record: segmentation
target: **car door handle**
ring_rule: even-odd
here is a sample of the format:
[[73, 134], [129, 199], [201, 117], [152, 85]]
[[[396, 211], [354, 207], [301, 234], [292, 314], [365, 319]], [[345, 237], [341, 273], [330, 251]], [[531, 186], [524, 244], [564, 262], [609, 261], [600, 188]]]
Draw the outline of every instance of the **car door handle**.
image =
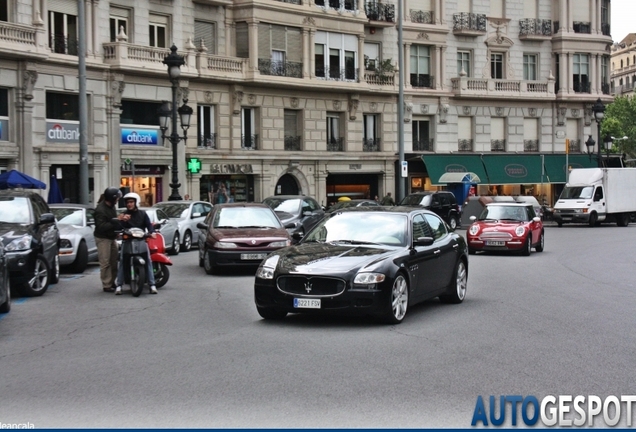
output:
[[441, 253], [441, 251], [442, 250], [438, 249], [434, 251], [434, 254], [437, 255]]
[[454, 244], [452, 247], [454, 248], [452, 249], [457, 249], [458, 248], [458, 244]]

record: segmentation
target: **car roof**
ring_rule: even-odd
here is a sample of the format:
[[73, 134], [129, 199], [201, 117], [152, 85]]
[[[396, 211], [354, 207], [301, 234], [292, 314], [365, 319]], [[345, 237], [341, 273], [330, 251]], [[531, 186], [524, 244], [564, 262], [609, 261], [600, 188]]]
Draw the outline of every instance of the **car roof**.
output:
[[270, 196], [264, 199], [271, 199], [269, 198], [280, 199], [299, 199], [310, 198], [315, 199], [311, 197], [306, 195], [273, 195], [275, 196]]
[[494, 206], [513, 207], [528, 207], [528, 206], [532, 207], [532, 203], [520, 202], [514, 202], [510, 201], [512, 202], [496, 202], [488, 203], [485, 205], [490, 206]]
[[355, 206], [338, 209], [336, 213], [349, 212], [370, 212], [393, 213], [407, 214], [416, 213], [425, 213], [433, 215], [436, 214], [421, 207], [409, 206], [399, 206]]
[[7, 196], [26, 197], [24, 196], [40, 195], [40, 194], [32, 190], [22, 189], [3, 189], [5, 190], [0, 190], [0, 195]]
[[270, 207], [263, 203], [247, 202], [241, 202], [235, 203], [237, 202], [233, 203], [223, 203], [217, 204], [216, 203], [215, 208], [227, 208], [248, 207], [265, 208], [271, 210], [271, 207]]
[[53, 204], [48, 204], [50, 208], [77, 208], [92, 209], [95, 208], [91, 205], [82, 204], [76, 203], [55, 203]]
[[175, 200], [173, 201], [164, 201], [156, 203], [152, 206], [162, 205], [177, 204], [184, 204], [199, 203], [199, 202], [203, 203], [207, 203], [208, 202], [197, 200]]

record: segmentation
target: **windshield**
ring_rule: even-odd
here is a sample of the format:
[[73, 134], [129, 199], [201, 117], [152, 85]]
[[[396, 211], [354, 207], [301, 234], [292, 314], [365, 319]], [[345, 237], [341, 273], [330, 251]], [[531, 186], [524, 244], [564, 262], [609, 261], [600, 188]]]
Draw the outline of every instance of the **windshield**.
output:
[[26, 224], [30, 223], [30, 210], [26, 197], [0, 197], [0, 222]]
[[241, 228], [251, 227], [262, 228], [283, 228], [279, 220], [273, 211], [269, 208], [247, 207], [237, 207], [233, 208], [229, 207], [220, 209], [216, 214], [213, 223], [214, 228], [222, 227]]
[[294, 198], [290, 199], [276, 198], [267, 198], [262, 202], [277, 212], [284, 212], [296, 215], [300, 213], [299, 212], [301, 207], [301, 199]]
[[426, 195], [410, 195], [405, 197], [400, 203], [400, 205], [412, 206], [419, 205], [426, 206], [430, 206], [432, 197], [431, 193]]
[[83, 225], [83, 213], [81, 209], [69, 208], [51, 208], [51, 211], [54, 215], [57, 220], [58, 224], [67, 225]]
[[479, 217], [479, 220], [504, 220], [525, 221], [529, 220], [527, 212], [525, 207], [515, 206], [486, 206], [482, 211]]
[[399, 246], [406, 246], [407, 223], [408, 219], [405, 215], [374, 212], [363, 213], [357, 212], [343, 212], [322, 220], [303, 240], [303, 243], [310, 242], [334, 242], [345, 241], [349, 243], [374, 243]]
[[166, 212], [167, 216], [171, 218], [182, 218], [186, 217], [186, 213], [190, 205], [191, 204], [162, 204], [156, 206], [159, 207]]
[[593, 186], [580, 186], [568, 187], [566, 186], [563, 190], [561, 194], [559, 199], [588, 199], [592, 198], [593, 190]]

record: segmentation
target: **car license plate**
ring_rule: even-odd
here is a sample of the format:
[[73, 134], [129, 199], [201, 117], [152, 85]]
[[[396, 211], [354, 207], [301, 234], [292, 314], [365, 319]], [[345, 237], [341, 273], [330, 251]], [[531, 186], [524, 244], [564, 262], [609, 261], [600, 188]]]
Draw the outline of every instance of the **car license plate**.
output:
[[241, 260], [260, 260], [264, 259], [267, 255], [266, 253], [254, 253], [252, 254], [241, 254]]
[[319, 299], [304, 299], [294, 298], [294, 308], [309, 308], [320, 309], [321, 307], [321, 300]]
[[505, 246], [505, 242], [503, 241], [487, 241], [486, 244], [488, 246]]

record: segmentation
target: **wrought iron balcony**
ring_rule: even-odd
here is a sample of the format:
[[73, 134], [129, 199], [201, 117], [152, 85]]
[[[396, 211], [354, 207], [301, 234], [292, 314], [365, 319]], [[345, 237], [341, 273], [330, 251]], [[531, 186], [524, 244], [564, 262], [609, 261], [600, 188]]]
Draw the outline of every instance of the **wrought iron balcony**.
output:
[[326, 67], [322, 65], [316, 65], [315, 69], [315, 73], [316, 77], [324, 78], [329, 80], [346, 81], [358, 81], [357, 70], [353, 67], [347, 67], [343, 69]]
[[552, 36], [552, 20], [538, 19], [527, 18], [519, 21], [520, 29], [520, 34], [519, 32], [520, 39], [542, 39], [547, 38]]
[[610, 94], [610, 85], [607, 83], [602, 83], [601, 85], [602, 93], [608, 95]]
[[302, 78], [302, 63], [297, 62], [279, 61], [275, 61], [268, 59], [258, 58], [258, 64], [259, 72], [264, 75], [280, 76], [289, 77]]
[[589, 22], [579, 22], [575, 21], [574, 23], [573, 21], [573, 29], [575, 33], [590, 34], [591, 34], [591, 23]]
[[539, 150], [539, 140], [524, 140], [524, 152], [538, 152]]
[[395, 22], [395, 5], [391, 4], [385, 4], [377, 2], [370, 2], [365, 5], [365, 12], [368, 19], [374, 21], [378, 21]]
[[198, 135], [197, 146], [198, 148], [207, 149], [215, 149], [216, 147], [217, 134], [215, 133], [212, 133], [208, 134], [202, 134]]
[[343, 9], [349, 11], [355, 11], [357, 8], [357, 0], [315, 0], [315, 4], [322, 7], [337, 10]]
[[591, 84], [588, 82], [574, 82], [573, 87], [575, 93], [591, 93]]
[[459, 139], [458, 142], [458, 151], [465, 152], [472, 152], [473, 150], [473, 139]]
[[301, 149], [301, 136], [285, 136], [284, 139], [284, 149], [287, 151], [300, 151]]
[[611, 29], [610, 24], [606, 23], [602, 23], [601, 26], [602, 34], [606, 36], [611, 36]]
[[454, 34], [471, 35], [475, 36], [485, 34], [487, 29], [487, 20], [485, 14], [467, 13], [463, 12], [459, 13], [453, 14], [453, 30]]
[[69, 38], [64, 35], [55, 35], [49, 34], [49, 45], [53, 53], [65, 54], [77, 56], [78, 54], [78, 40], [76, 39]]
[[434, 77], [430, 75], [424, 74], [410, 74], [410, 84], [412, 87], [423, 88], [434, 88]]
[[410, 16], [411, 22], [423, 24], [434, 24], [435, 22], [434, 11], [426, 11], [410, 9]]
[[257, 149], [258, 139], [258, 135], [256, 134], [254, 135], [242, 135], [241, 140], [241, 146], [243, 149], [250, 150], [255, 150]]
[[380, 150], [381, 139], [379, 138], [373, 138], [369, 139], [363, 139], [363, 151], [366, 152], [379, 152]]
[[434, 151], [434, 139], [432, 138], [424, 138], [417, 140], [413, 140], [412, 146], [412, 150], [415, 151]]
[[570, 153], [581, 153], [581, 141], [579, 140], [575, 140], [571, 139], [569, 140], [568, 151]]
[[506, 140], [502, 139], [491, 139], [491, 152], [505, 152], [506, 150]]
[[327, 151], [336, 152], [343, 152], [344, 150], [344, 138], [340, 137], [341, 138], [332, 138], [327, 140]]

